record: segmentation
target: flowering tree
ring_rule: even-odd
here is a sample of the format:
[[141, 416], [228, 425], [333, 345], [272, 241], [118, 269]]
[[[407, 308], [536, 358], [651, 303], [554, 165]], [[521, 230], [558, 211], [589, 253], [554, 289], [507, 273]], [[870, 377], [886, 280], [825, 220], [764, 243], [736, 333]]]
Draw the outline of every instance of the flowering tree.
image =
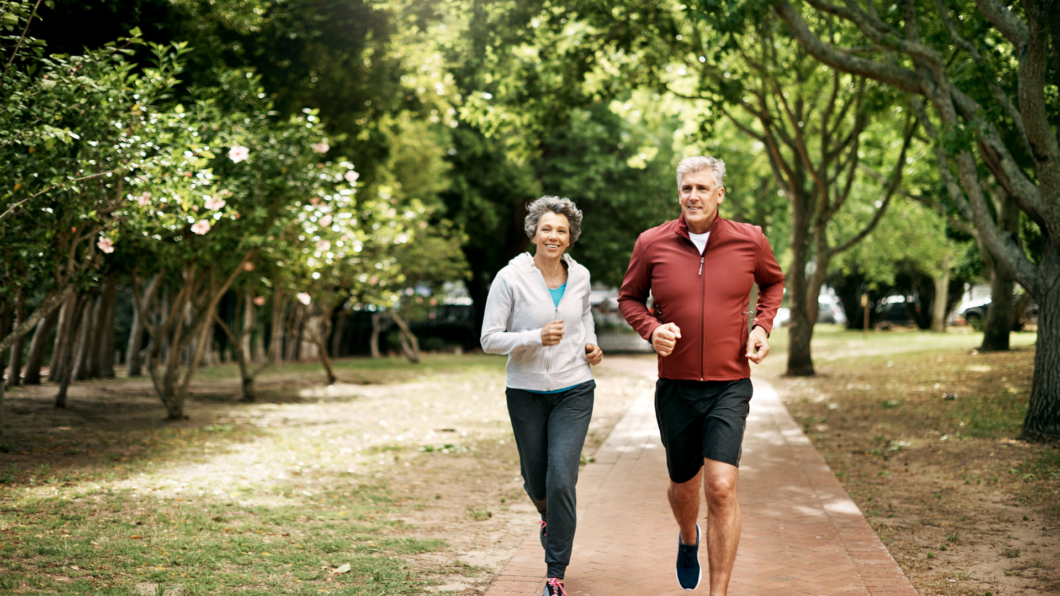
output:
[[[196, 91], [194, 104], [186, 110], [178, 106], [160, 126], [172, 134], [167, 140], [170, 160], [133, 176], [124, 208], [132, 225], [114, 231], [111, 240], [142, 256], [133, 275], [137, 314], [151, 338], [147, 366], [171, 420], [183, 417], [186, 394], [206, 346], [218, 303], [240, 275], [253, 269], [256, 262], [276, 259], [302, 212], [335, 197], [352, 196], [348, 164], [319, 163], [323, 132], [316, 112], [308, 111], [288, 119], [275, 119], [256, 77], [248, 72], [222, 73], [219, 87]], [[160, 274], [165, 281], [157, 293], [140, 291], [146, 276]]]
[[[149, 131], [160, 98], [175, 84], [183, 46], [156, 48], [155, 66], [137, 73], [127, 59], [141, 41], [137, 29], [130, 36], [80, 56], [44, 55], [44, 43], [28, 35], [36, 6], [17, 0], [0, 2], [3, 66], [0, 82], [0, 173], [10, 185], [0, 194], [0, 354], [15, 345], [21, 353], [21, 338], [77, 289], [95, 285], [94, 273], [104, 255], [113, 250], [113, 243], [100, 234], [118, 222], [126, 175], [162, 157], [159, 147]], [[76, 329], [81, 308], [74, 308], [66, 328]], [[63, 379], [56, 405], [63, 406], [68, 379]], [[13, 328], [9, 328], [11, 310], [18, 314]], [[80, 307], [86, 298], [78, 297], [74, 306]]]

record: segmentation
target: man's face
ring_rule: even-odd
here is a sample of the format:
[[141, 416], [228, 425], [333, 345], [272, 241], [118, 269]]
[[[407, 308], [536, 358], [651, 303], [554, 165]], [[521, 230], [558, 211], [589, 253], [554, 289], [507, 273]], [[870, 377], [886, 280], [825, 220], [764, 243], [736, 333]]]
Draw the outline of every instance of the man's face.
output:
[[693, 173], [684, 175], [679, 190], [679, 203], [690, 231], [694, 233], [704, 233], [710, 230], [724, 196], [725, 192], [724, 188], [716, 185], [713, 171], [708, 169]]

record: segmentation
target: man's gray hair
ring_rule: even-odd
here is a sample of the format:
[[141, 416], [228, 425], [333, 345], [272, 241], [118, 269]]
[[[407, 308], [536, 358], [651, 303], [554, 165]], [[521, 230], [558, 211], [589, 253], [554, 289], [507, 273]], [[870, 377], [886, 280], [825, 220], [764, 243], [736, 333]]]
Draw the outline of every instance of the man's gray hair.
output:
[[535, 236], [541, 216], [547, 211], [562, 215], [568, 219], [570, 240], [572, 246], [580, 236], [580, 228], [583, 215], [574, 202], [568, 199], [554, 196], [542, 196], [529, 204], [524, 226], [525, 231], [530, 239]]
[[722, 187], [726, 170], [723, 160], [708, 156], [694, 156], [683, 159], [677, 167], [677, 181], [678, 189], [681, 188], [683, 174], [690, 174], [700, 172], [708, 169], [713, 171], [714, 180], [717, 187]]

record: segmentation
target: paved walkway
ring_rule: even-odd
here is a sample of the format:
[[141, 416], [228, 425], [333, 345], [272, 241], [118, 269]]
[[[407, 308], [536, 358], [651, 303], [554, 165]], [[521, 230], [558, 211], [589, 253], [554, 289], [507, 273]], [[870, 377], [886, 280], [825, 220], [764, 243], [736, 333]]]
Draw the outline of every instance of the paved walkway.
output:
[[[783, 595], [866, 595], [913, 596], [918, 594], [804, 434], [787, 412], [771, 384], [754, 379], [755, 391], [745, 437], [738, 491], [743, 514], [743, 532], [729, 592], [734, 596]], [[595, 455], [596, 462], [583, 467], [578, 484], [579, 525], [565, 583], [568, 595], [595, 596], [651, 594], [685, 594], [675, 580], [677, 527], [671, 516], [665, 493], [669, 481], [653, 409], [653, 394], [649, 391], [639, 397]], [[543, 554], [535, 528], [487, 592], [486, 596], [541, 595], [545, 570]], [[705, 553], [700, 551], [705, 573], [698, 593], [709, 594]]]

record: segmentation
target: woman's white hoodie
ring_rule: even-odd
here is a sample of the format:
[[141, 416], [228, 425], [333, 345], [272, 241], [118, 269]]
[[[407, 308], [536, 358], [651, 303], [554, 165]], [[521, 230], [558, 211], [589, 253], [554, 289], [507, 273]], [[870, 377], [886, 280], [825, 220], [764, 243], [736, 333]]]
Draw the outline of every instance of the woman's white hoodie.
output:
[[[541, 271], [537, 269], [530, 254], [524, 253], [512, 259], [494, 278], [487, 298], [481, 336], [481, 345], [486, 353], [507, 355], [507, 387], [535, 391], [550, 391], [566, 388], [591, 380], [593, 376], [585, 352], [585, 344], [597, 342], [590, 306], [590, 274], [586, 268], [578, 264], [567, 254], [562, 255], [568, 271], [567, 286], [558, 306], [554, 303]], [[554, 320], [563, 320], [564, 334], [559, 344], [547, 347], [542, 344], [541, 329]]]

